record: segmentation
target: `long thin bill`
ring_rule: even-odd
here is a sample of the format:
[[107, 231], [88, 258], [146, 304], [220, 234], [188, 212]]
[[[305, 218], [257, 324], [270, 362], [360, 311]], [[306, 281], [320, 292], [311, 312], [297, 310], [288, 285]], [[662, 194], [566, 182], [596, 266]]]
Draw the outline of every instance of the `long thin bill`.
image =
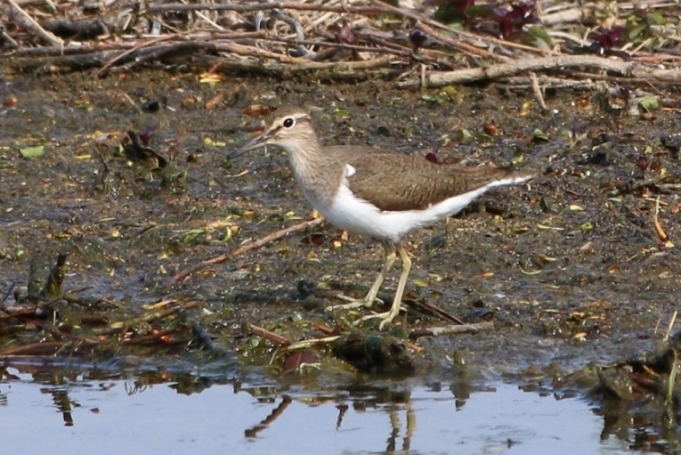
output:
[[266, 133], [258, 136], [252, 139], [237, 149], [232, 151], [227, 154], [227, 158], [232, 159], [242, 155], [247, 152], [258, 148], [266, 145], [269, 137]]

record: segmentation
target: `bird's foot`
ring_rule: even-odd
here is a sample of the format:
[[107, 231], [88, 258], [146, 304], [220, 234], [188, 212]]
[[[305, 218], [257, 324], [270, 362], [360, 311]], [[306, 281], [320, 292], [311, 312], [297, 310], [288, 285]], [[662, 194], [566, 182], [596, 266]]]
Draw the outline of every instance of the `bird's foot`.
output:
[[355, 298], [342, 294], [334, 296], [350, 303], [338, 305], [332, 305], [326, 308], [326, 311], [331, 311], [353, 309], [364, 307], [370, 308], [374, 302], [384, 303], [383, 301], [377, 298], [370, 301], [367, 297], [360, 299]]
[[394, 318], [398, 315], [400, 310], [406, 311], [406, 308], [401, 306], [391, 308], [391, 310], [387, 312], [374, 314], [362, 317], [354, 324], [358, 324], [365, 321], [377, 318], [383, 319], [379, 325], [379, 330], [383, 330], [386, 325], [391, 323]]

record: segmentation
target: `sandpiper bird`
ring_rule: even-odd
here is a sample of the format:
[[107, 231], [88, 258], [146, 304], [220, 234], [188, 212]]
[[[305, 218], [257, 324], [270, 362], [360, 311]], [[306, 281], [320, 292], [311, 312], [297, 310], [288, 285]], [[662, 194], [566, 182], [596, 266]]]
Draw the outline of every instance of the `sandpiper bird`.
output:
[[386, 256], [382, 269], [365, 298], [343, 307], [371, 306], [376, 299], [378, 292], [398, 253], [402, 262], [402, 271], [391, 308], [388, 312], [377, 315], [383, 319], [379, 326], [380, 330], [399, 314], [402, 297], [411, 266], [411, 261], [400, 240], [409, 232], [432, 224], [444, 217], [457, 213], [477, 197], [494, 187], [521, 183], [531, 178], [532, 174], [503, 167], [484, 166], [480, 167], [433, 163], [424, 157], [377, 149], [367, 146], [324, 146], [320, 143], [307, 110], [299, 107], [285, 107], [273, 113], [264, 132], [229, 154], [228, 158], [234, 158], [247, 152], [270, 144], [279, 146], [286, 151], [295, 177], [308, 201], [332, 224], [348, 232], [371, 236], [381, 240]]

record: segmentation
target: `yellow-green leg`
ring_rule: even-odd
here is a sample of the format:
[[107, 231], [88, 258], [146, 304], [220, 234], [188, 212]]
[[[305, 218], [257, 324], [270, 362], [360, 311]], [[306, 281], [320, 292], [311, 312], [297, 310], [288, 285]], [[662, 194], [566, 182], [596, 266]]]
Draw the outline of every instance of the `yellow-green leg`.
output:
[[392, 242], [384, 241], [383, 245], [386, 257], [382, 268], [378, 276], [374, 282], [367, 295], [362, 299], [357, 299], [342, 295], [336, 297], [352, 302], [350, 303], [341, 305], [337, 305], [327, 308], [327, 310], [348, 309], [357, 308], [362, 306], [371, 307], [374, 301], [378, 300], [377, 296], [381, 286], [394, 263], [396, 259], [396, 251], [395, 246]]
[[379, 328], [380, 331], [395, 318], [400, 313], [402, 298], [412, 263], [406, 251], [400, 242], [396, 242], [394, 246], [398, 253], [402, 262], [402, 272], [399, 281], [397, 290], [390, 310], [387, 312], [363, 317], [360, 321], [376, 318], [382, 318]]

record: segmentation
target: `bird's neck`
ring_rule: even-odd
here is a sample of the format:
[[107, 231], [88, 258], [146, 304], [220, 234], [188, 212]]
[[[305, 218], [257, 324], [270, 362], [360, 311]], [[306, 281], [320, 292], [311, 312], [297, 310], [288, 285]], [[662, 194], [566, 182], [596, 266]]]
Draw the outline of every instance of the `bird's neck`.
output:
[[294, 175], [306, 197], [315, 208], [323, 212], [323, 207], [329, 207], [332, 203], [344, 174], [344, 165], [332, 154], [327, 154], [319, 141], [315, 137], [302, 141], [280, 144], [287, 152]]

